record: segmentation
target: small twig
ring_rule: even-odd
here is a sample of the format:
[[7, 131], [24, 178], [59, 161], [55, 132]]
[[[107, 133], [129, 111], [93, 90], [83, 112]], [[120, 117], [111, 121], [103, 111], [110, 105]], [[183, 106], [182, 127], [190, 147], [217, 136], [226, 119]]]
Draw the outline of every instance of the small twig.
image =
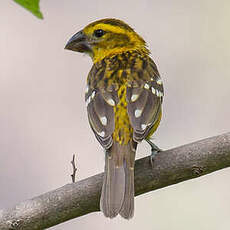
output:
[[74, 183], [75, 182], [77, 167], [76, 169], [75, 158], [75, 154], [73, 154], [73, 157], [71, 162], [73, 169], [73, 174], [71, 174], [72, 182]]

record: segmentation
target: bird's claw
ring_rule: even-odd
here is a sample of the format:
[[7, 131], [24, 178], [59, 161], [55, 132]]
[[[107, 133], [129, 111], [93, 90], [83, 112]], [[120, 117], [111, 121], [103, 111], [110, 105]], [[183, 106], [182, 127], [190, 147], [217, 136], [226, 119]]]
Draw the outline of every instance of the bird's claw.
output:
[[153, 169], [153, 166], [155, 157], [158, 153], [162, 151], [162, 149], [161, 149], [152, 142], [150, 140], [146, 139], [146, 141], [150, 144], [151, 148], [150, 163]]

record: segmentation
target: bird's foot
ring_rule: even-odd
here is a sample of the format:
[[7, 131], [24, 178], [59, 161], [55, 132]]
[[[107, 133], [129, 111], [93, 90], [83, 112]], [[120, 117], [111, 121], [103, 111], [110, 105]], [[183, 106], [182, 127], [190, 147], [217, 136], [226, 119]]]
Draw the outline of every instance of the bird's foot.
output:
[[150, 161], [152, 168], [153, 166], [155, 157], [158, 153], [162, 151], [162, 149], [161, 149], [148, 139], [146, 139], [146, 142], [149, 143], [150, 147], [151, 145], [151, 150]]

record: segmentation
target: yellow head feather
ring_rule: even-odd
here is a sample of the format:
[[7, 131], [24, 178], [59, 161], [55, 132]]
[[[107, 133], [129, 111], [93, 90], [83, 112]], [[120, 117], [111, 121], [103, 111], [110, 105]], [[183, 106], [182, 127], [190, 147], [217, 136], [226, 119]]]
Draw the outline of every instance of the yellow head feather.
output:
[[[103, 19], [98, 21], [97, 21], [90, 24], [83, 29], [83, 33], [87, 36], [88, 40], [91, 45], [92, 49], [92, 53], [89, 55], [93, 58], [94, 63], [102, 60], [103, 58], [127, 51], [138, 50], [147, 54], [149, 53], [148, 49], [146, 48], [146, 44], [142, 37], [137, 34], [132, 28], [121, 20], [113, 19]], [[95, 31], [99, 30], [103, 31], [103, 36], [99, 37], [95, 37]]]

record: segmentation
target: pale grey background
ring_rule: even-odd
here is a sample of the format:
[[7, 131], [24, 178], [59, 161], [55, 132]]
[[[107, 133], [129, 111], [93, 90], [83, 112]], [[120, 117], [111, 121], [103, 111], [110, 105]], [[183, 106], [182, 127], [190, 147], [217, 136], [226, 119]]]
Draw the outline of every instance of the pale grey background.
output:
[[[114, 1], [52, 0], [40, 1], [45, 20], [39, 20], [12, 1], [0, 1], [0, 208], [9, 207], [21, 201], [59, 187], [69, 182], [71, 170], [70, 162], [73, 152], [77, 154], [77, 180], [79, 180], [103, 171], [104, 159], [103, 152], [89, 128], [84, 101], [85, 78], [92, 64], [89, 58], [63, 49], [70, 36], [94, 20], [106, 17], [115, 17], [124, 20], [136, 29], [148, 43], [154, 59], [158, 66], [165, 85], [164, 114], [162, 122], [155, 136], [156, 143], [163, 149], [170, 148], [203, 138], [230, 131], [229, 119], [230, 115], [230, 32], [229, 28], [230, 14], [230, 0], [204, 0], [128, 1], [120, 0]], [[90, 229], [109, 229], [113, 230], [122, 229], [191, 230], [195, 229], [210, 230], [228, 230], [230, 226], [230, 169], [226, 169], [213, 174], [139, 196], [135, 200], [136, 211], [133, 220], [125, 221], [119, 217], [113, 220], [108, 220], [100, 213], [93, 213], [51, 228], [55, 230]], [[138, 149], [138, 157], [143, 157], [151, 151], [144, 142]]]

